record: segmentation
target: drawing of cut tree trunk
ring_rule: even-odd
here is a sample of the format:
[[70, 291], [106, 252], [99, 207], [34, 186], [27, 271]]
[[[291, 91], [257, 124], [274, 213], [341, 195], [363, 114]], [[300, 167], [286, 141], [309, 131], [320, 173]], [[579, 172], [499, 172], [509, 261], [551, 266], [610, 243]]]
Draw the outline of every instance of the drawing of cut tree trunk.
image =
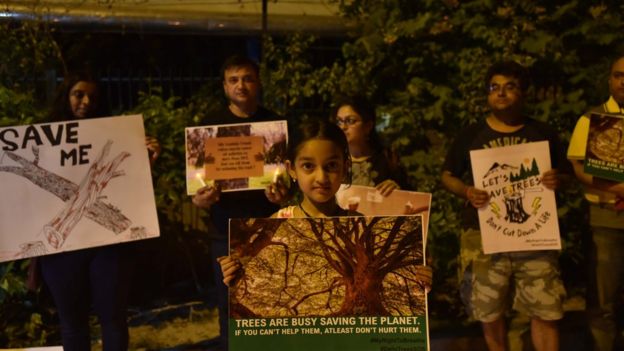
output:
[[[65, 202], [76, 201], [76, 194], [78, 194], [83, 186], [84, 180], [78, 185], [58, 175], [43, 168], [38, 165], [39, 157], [38, 149], [34, 146], [32, 150], [35, 158], [32, 162], [19, 155], [12, 152], [5, 152], [6, 156], [18, 164], [15, 166], [10, 165], [0, 166], [0, 172], [12, 173], [28, 180], [37, 186], [47, 191], [56, 196]], [[124, 232], [130, 226], [131, 222], [118, 208], [111, 204], [103, 202], [101, 196], [97, 196], [89, 202], [88, 207], [82, 209], [82, 214], [88, 218], [117, 234]], [[122, 153], [113, 161], [109, 163], [109, 167], [113, 164], [115, 168], [130, 154]], [[101, 164], [103, 158], [108, 154], [112, 142], [108, 141], [98, 159]], [[111, 173], [114, 175], [114, 168]]]
[[46, 225], [44, 227], [44, 234], [50, 245], [57, 249], [62, 246], [66, 239], [85, 214], [88, 208], [92, 207], [101, 196], [102, 191], [105, 189], [111, 179], [126, 174], [122, 171], [117, 171], [118, 166], [131, 154], [124, 152], [120, 152], [111, 162], [106, 162], [105, 159], [109, 154], [112, 143], [110, 139], [104, 146], [98, 157], [91, 165], [87, 173], [81, 182], [77, 190], [70, 200], [66, 202], [66, 207]]
[[505, 198], [504, 199], [507, 214], [505, 219], [512, 223], [523, 223], [531, 216], [524, 210], [522, 201], [523, 197], [520, 193], [515, 193]]

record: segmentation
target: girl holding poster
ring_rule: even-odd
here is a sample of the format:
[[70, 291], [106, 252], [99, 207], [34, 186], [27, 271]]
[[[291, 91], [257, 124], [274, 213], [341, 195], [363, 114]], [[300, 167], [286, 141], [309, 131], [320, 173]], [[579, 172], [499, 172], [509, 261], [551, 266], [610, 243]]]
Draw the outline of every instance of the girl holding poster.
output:
[[[303, 196], [299, 205], [283, 208], [271, 216], [275, 218], [320, 217], [349, 216], [360, 215], [356, 212], [343, 209], [337, 204], [335, 195], [342, 183], [350, 183], [350, 160], [349, 145], [344, 133], [335, 125], [324, 121], [316, 120], [303, 124], [292, 135], [288, 150], [286, 166], [291, 179], [296, 183]], [[227, 255], [218, 259], [222, 269], [224, 278], [223, 282], [228, 286], [237, 277], [241, 267], [241, 263]], [[420, 280], [427, 286], [431, 286], [432, 272], [429, 267], [423, 266], [418, 272]]]
[[[131, 275], [133, 266], [131, 245], [117, 244], [54, 254], [40, 257], [39, 260], [42, 276], [50, 291], [58, 311], [61, 327], [62, 342], [64, 350], [90, 350], [91, 340], [89, 330], [89, 314], [92, 306], [97, 315], [102, 331], [103, 350], [128, 350], [127, 304]], [[76, 120], [105, 116], [101, 108], [97, 83], [90, 75], [84, 72], [68, 75], [60, 87], [49, 119], [53, 121]], [[158, 156], [160, 147], [156, 139], [147, 137], [146, 143], [152, 163]]]

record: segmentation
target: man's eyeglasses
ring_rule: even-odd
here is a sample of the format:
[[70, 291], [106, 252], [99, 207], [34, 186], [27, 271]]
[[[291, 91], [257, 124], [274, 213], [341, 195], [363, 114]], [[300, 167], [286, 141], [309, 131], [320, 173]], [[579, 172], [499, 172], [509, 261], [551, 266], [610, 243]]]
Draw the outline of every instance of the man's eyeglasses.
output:
[[360, 122], [360, 120], [355, 118], [348, 117], [343, 119], [341, 118], [336, 118], [335, 123], [340, 127], [346, 126], [350, 126], [354, 125], [359, 122]]
[[495, 84], [489, 84], [488, 89], [489, 93], [499, 93], [503, 91], [508, 92], [514, 93], [518, 91], [519, 91], [520, 87], [516, 83], [512, 82], [510, 82], [503, 85]]

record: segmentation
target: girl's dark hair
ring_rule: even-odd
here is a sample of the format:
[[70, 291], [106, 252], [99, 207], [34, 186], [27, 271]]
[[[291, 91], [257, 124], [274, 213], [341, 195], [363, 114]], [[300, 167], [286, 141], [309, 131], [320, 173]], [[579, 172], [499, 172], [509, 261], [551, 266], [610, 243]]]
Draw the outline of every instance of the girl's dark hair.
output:
[[75, 71], [67, 74], [64, 78], [62, 83], [57, 89], [55, 97], [49, 116], [49, 120], [53, 122], [75, 119], [74, 118], [69, 100], [69, 95], [72, 88], [80, 81], [95, 84], [98, 95], [98, 99], [96, 99], [94, 108], [93, 109], [93, 115], [88, 117], [101, 117], [106, 115], [102, 107], [104, 105], [101, 100], [99, 83], [89, 71]]
[[364, 122], [372, 122], [372, 128], [368, 136], [369, 143], [373, 150], [378, 150], [383, 147], [383, 143], [375, 128], [376, 126], [376, 114], [374, 106], [362, 95], [355, 95], [351, 96], [342, 96], [338, 98], [331, 112], [331, 120], [336, 123], [338, 111], [341, 107], [349, 106], [361, 117]]
[[[303, 122], [295, 129], [290, 132], [290, 139], [288, 145], [287, 157], [293, 166], [298, 153], [305, 142], [316, 139], [321, 140], [327, 140], [336, 144], [343, 154], [344, 160], [350, 164], [350, 156], [347, 139], [343, 131], [335, 124], [323, 119], [310, 119], [304, 122]], [[347, 171], [347, 180], [350, 184], [351, 176], [350, 167]]]

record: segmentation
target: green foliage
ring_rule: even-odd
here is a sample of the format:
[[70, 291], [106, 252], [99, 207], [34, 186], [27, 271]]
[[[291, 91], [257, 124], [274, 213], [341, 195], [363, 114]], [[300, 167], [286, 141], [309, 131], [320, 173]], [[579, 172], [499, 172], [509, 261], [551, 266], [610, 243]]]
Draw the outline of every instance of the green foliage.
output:
[[[504, 59], [516, 60], [528, 67], [532, 74], [534, 86], [529, 93], [527, 114], [555, 126], [566, 141], [578, 117], [589, 107], [607, 99], [606, 78], [610, 62], [622, 47], [623, 4], [614, 0], [594, 5], [588, 2], [540, 1], [534, 2], [477, 0], [465, 1], [356, 0], [342, 3], [342, 11], [346, 21], [350, 21], [353, 37], [343, 45], [341, 58], [329, 65], [314, 68], [305, 50], [314, 44], [309, 37], [297, 35], [280, 47], [268, 40], [265, 60], [268, 69], [266, 86], [270, 87], [267, 102], [288, 97], [285, 109], [312, 101], [320, 106], [329, 106], [336, 94], [363, 92], [376, 103], [384, 126], [384, 135], [400, 153], [417, 190], [433, 192], [434, 198], [428, 244], [435, 272], [432, 314], [454, 318], [462, 312], [457, 296], [456, 259], [460, 222], [457, 216], [462, 202], [442, 189], [438, 181], [442, 163], [450, 142], [461, 127], [484, 117], [487, 113], [484, 76], [487, 69], [493, 62]], [[572, 185], [562, 193], [559, 203], [565, 249], [562, 258], [569, 270], [582, 264], [581, 236], [587, 229], [583, 222], [566, 220], [584, 216], [579, 186]], [[579, 278], [573, 278], [568, 284], [577, 285]]]
[[153, 166], [153, 174], [157, 175], [154, 185], [156, 201], [161, 211], [170, 222], [181, 222], [182, 218], [180, 210], [186, 194], [184, 178], [184, 128], [189, 125], [189, 117], [185, 108], [174, 107], [178, 98], [172, 97], [166, 100], [162, 98], [160, 89], [156, 88], [148, 93], [140, 93], [138, 106], [131, 112], [143, 114], [146, 134], [157, 138], [161, 144], [162, 152], [157, 161]]
[[154, 164], [152, 170], [156, 202], [160, 217], [161, 232], [165, 235], [180, 233], [188, 229], [196, 229], [204, 224], [198, 224], [198, 218], [206, 214], [202, 212], [198, 213], [190, 203], [190, 197], [186, 194], [185, 161], [185, 127], [206, 124], [206, 119], [216, 107], [222, 106], [221, 95], [217, 93], [221, 91], [218, 82], [212, 82], [206, 86], [184, 106], [179, 106], [177, 97], [163, 98], [161, 89], [157, 87], [151, 88], [148, 92], [140, 93], [138, 106], [130, 113], [142, 114], [147, 135], [158, 139], [162, 149], [162, 153]]
[[[53, 37], [53, 31], [48, 22], [41, 17], [45, 13], [36, 1], [32, 5], [34, 14], [38, 14], [36, 20], [19, 22], [7, 21], [0, 22], [0, 68], [0, 84], [8, 87], [20, 89], [33, 89], [37, 87], [37, 79], [42, 76], [47, 68], [62, 66], [63, 61], [59, 47]], [[0, 1], [0, 6], [4, 4], [9, 12], [10, 6], [4, 1]]]
[[[37, 79], [43, 75], [46, 69], [58, 63], [58, 48], [45, 22], [0, 22], [0, 47], [0, 126], [16, 125], [42, 122], [47, 115], [42, 103], [35, 98], [40, 83]], [[39, 301], [40, 296], [38, 292], [29, 292], [26, 288], [28, 261], [16, 261], [0, 264], [0, 326], [0, 345], [12, 347], [45, 345], [48, 338], [56, 333], [54, 325], [50, 326], [48, 322], [52, 317], [45, 302]]]
[[12, 347], [45, 345], [50, 334], [58, 333], [56, 328], [48, 326], [45, 322], [51, 319], [50, 312], [44, 308], [47, 307], [38, 300], [38, 294], [27, 290], [26, 283], [29, 260], [22, 260], [0, 264], [0, 316], [0, 329], [5, 332], [0, 334], [0, 345]]
[[0, 84], [0, 126], [5, 126], [21, 124], [27, 124], [41, 122], [45, 117], [45, 111], [37, 106], [32, 92], [22, 91], [15, 89], [8, 88]]

